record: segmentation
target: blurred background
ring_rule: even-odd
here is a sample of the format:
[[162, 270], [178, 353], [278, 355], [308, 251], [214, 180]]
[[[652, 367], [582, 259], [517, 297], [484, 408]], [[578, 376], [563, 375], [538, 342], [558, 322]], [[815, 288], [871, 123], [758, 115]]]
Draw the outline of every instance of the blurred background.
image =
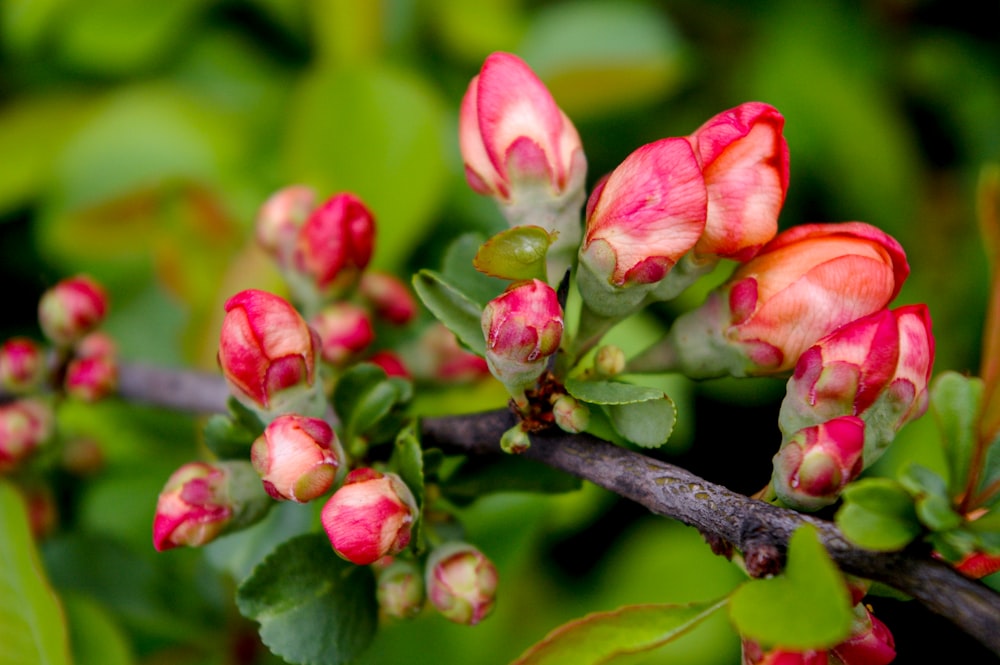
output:
[[[913, 272], [897, 303], [928, 302], [938, 342], [937, 369], [977, 373], [988, 280], [975, 217], [976, 182], [983, 164], [1000, 161], [1000, 41], [995, 2], [928, 0], [599, 0], [548, 2], [523, 0], [308, 0], [0, 0], [0, 278], [4, 302], [0, 339], [19, 334], [37, 337], [36, 300], [57, 279], [85, 270], [104, 282], [112, 295], [111, 331], [126, 359], [213, 370], [223, 301], [243, 287], [280, 288], [277, 274], [251, 243], [255, 210], [272, 191], [290, 183], [309, 183], [324, 195], [350, 189], [371, 205], [379, 224], [375, 264], [402, 275], [437, 264], [447, 241], [466, 229], [490, 232], [503, 224], [492, 203], [474, 195], [464, 182], [456, 135], [458, 102], [486, 55], [498, 49], [518, 53], [535, 69], [581, 132], [592, 182], [645, 142], [691, 132], [709, 117], [746, 100], [768, 101], [785, 115], [792, 181], [780, 223], [864, 220], [892, 233], [905, 246]], [[251, 555], [235, 565], [241, 544], [156, 554], [149, 539], [156, 494], [173, 468], [199, 454], [197, 419], [109, 403], [81, 409], [67, 404], [60, 421], [65, 434], [93, 438], [103, 450], [104, 466], [88, 477], [60, 477], [55, 485], [59, 517], [40, 544], [47, 572], [66, 603], [75, 631], [99, 636], [77, 662], [195, 665], [276, 662], [255, 642], [254, 626], [236, 613], [231, 594]], [[697, 601], [720, 597], [743, 579], [737, 568], [711, 555], [698, 534], [590, 487], [555, 499], [509, 494], [490, 497], [463, 510], [471, 538], [499, 564], [502, 583], [496, 615], [474, 629], [458, 627], [429, 612], [411, 622], [385, 626], [365, 663], [505, 664], [565, 620], [628, 603]], [[682, 413], [678, 432], [660, 455], [740, 492], [754, 492], [766, 483], [779, 435], [775, 419], [784, 384], [774, 381], [688, 383], [666, 379]], [[948, 624], [907, 602], [874, 599], [875, 610], [896, 635], [900, 663], [963, 649], [988, 657]], [[643, 663], [737, 664], [740, 644], [721, 616], [666, 649], [636, 660]], [[903, 457], [937, 465], [930, 417], [908, 427], [879, 470], [887, 474]], [[697, 289], [616, 336], [628, 348], [650, 340], [678, 310], [698, 302], [704, 292]], [[494, 387], [435, 398], [435, 411], [453, 412], [501, 406], [505, 400]]]

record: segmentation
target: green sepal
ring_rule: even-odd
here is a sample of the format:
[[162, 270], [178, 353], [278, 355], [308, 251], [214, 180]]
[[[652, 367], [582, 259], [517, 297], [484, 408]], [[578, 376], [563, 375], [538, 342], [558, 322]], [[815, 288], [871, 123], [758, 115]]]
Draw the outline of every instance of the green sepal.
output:
[[842, 494], [843, 504], [836, 514], [835, 521], [846, 538], [861, 547], [878, 551], [893, 551], [901, 549], [924, 531], [918, 518], [913, 498], [902, 484], [887, 478], [870, 478], [849, 484]]
[[490, 276], [475, 269], [473, 263], [480, 248], [486, 239], [482, 233], [464, 233], [450, 243], [444, 253], [440, 273], [448, 283], [462, 286], [461, 290], [464, 295], [482, 308], [508, 286], [508, 281]]
[[547, 282], [546, 267], [546, 258], [549, 247], [553, 241], [552, 235], [540, 226], [524, 225], [504, 230], [498, 233], [481, 245], [473, 261], [473, 265], [478, 271], [493, 277], [509, 280], [520, 280], [537, 279]]
[[850, 595], [841, 574], [819, 539], [817, 531], [812, 525], [802, 525], [792, 535], [789, 542], [787, 564], [783, 573], [773, 578], [750, 580], [734, 591], [730, 599], [730, 617], [739, 633], [766, 646], [780, 645], [784, 648], [798, 650], [824, 649], [834, 646], [849, 636], [852, 622]]
[[483, 306], [477, 303], [456, 286], [439, 273], [426, 269], [418, 272], [413, 278], [413, 287], [418, 296], [427, 308], [471, 351], [484, 357], [486, 348], [481, 322]]
[[290, 663], [316, 665], [346, 665], [354, 661], [370, 644], [375, 634], [378, 618], [374, 577], [369, 566], [357, 566], [337, 557], [324, 534], [311, 533], [296, 537], [281, 544], [263, 561], [239, 587], [236, 596], [236, 604], [242, 615], [259, 623], [261, 640], [272, 652]]
[[203, 428], [203, 433], [206, 446], [217, 457], [221, 459], [245, 457], [255, 439], [263, 433], [265, 426], [258, 415], [243, 405], [233, 397], [227, 399], [228, 414], [214, 414], [206, 422]]

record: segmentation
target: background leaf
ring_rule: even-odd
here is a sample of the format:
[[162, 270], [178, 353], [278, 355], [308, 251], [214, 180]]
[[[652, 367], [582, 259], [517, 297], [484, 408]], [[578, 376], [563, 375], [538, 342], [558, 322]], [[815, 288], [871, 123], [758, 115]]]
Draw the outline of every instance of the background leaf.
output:
[[422, 270], [413, 277], [414, 289], [426, 307], [447, 327], [454, 333], [462, 343], [475, 353], [485, 355], [485, 341], [481, 324], [482, 307], [469, 298], [456, 286], [450, 283], [440, 274], [429, 270]]
[[870, 478], [848, 485], [842, 495], [843, 503], [835, 518], [837, 525], [849, 540], [865, 548], [880, 551], [900, 550], [923, 531], [916, 514], [913, 499], [903, 486], [892, 480], [881, 478]]

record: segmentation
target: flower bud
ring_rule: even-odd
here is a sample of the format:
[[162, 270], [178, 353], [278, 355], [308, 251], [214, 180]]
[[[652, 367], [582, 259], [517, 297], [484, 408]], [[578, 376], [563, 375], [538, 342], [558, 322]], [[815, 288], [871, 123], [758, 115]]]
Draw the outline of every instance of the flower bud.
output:
[[374, 341], [375, 335], [368, 313], [364, 308], [349, 302], [338, 302], [324, 306], [319, 313], [310, 319], [310, 325], [319, 336], [320, 349], [323, 360], [337, 366], [344, 364], [363, 351]]
[[785, 441], [773, 461], [772, 487], [779, 498], [788, 506], [798, 510], [817, 510], [836, 501], [842, 489], [861, 473], [865, 423], [855, 416], [843, 416], [815, 426], [804, 428]]
[[887, 627], [869, 611], [865, 605], [859, 603], [854, 607], [855, 619], [850, 637], [830, 650], [831, 662], [840, 665], [887, 665], [895, 659], [896, 654], [893, 636]]
[[440, 322], [434, 322], [423, 331], [415, 345], [403, 349], [408, 365], [417, 379], [443, 383], [462, 383], [471, 382], [490, 375], [489, 368], [484, 358], [461, 347], [454, 333]]
[[368, 565], [387, 555], [395, 554], [406, 548], [410, 541], [412, 528], [417, 512], [416, 500], [408, 487], [396, 473], [382, 473], [370, 468], [358, 468], [348, 474], [343, 485], [330, 497], [321, 512], [321, 521], [334, 549], [339, 556], [358, 565]]
[[471, 545], [463, 543], [449, 543], [434, 549], [428, 558], [426, 570], [426, 585], [428, 598], [436, 609], [449, 620], [461, 624], [476, 625], [493, 611], [498, 578], [496, 567], [481, 551]]
[[274, 419], [251, 446], [251, 461], [254, 468], [261, 477], [265, 491], [273, 498], [279, 500], [290, 500], [302, 503], [310, 501], [326, 493], [334, 483], [344, 458], [344, 453], [332, 428], [324, 420], [292, 414], [283, 414]]
[[279, 190], [270, 196], [260, 209], [257, 216], [255, 228], [255, 236], [258, 243], [265, 251], [279, 259], [279, 263], [290, 254], [299, 230], [316, 205], [316, 192], [310, 187], [302, 185], [292, 185]]
[[45, 336], [57, 345], [69, 346], [97, 327], [104, 320], [108, 307], [108, 298], [102, 286], [85, 274], [62, 280], [45, 292], [39, 302], [39, 322]]
[[693, 378], [706, 378], [728, 374], [735, 376], [775, 375], [790, 371], [801, 354], [818, 340], [846, 323], [883, 309], [897, 295], [909, 271], [904, 252], [892, 237], [861, 221], [836, 224], [812, 224], [795, 227], [781, 233], [748, 262], [739, 267], [722, 287], [711, 293], [702, 306], [679, 317], [665, 340], [631, 361], [633, 371], [680, 371]]
[[766, 650], [758, 643], [748, 638], [742, 638], [742, 665], [829, 665], [828, 655], [826, 651], [809, 650], [805, 651], [794, 651], [778, 648]]
[[590, 418], [590, 411], [586, 405], [567, 394], [562, 394], [554, 401], [552, 411], [556, 425], [566, 432], [577, 433], [584, 431], [588, 426]]
[[505, 453], [512, 454], [520, 454], [527, 450], [531, 445], [530, 436], [524, 428], [521, 422], [506, 430], [502, 435], [500, 441], [501, 448]]
[[722, 257], [745, 262], [776, 235], [778, 216], [785, 199], [789, 180], [789, 150], [783, 134], [784, 118], [771, 106], [758, 102], [748, 102], [715, 116], [689, 136], [703, 173], [708, 193], [707, 219], [703, 233], [694, 248], [694, 254], [702, 260], [707, 257]]
[[624, 371], [626, 363], [626, 358], [624, 352], [620, 347], [613, 345], [603, 345], [597, 349], [594, 359], [594, 368], [597, 375], [603, 378], [610, 378], [616, 376]]
[[381, 367], [388, 377], [397, 377], [410, 380], [411, 376], [401, 357], [393, 351], [389, 350], [379, 350], [370, 356], [366, 361]]
[[623, 318], [637, 310], [646, 296], [663, 280], [682, 256], [695, 246], [705, 229], [707, 209], [707, 192], [702, 172], [690, 143], [685, 138], [667, 138], [643, 146], [631, 154], [606, 178], [596, 185], [587, 203], [585, 235], [579, 253], [580, 266], [577, 275], [581, 296], [591, 310], [604, 317]]
[[25, 337], [17, 337], [6, 340], [0, 348], [0, 387], [11, 393], [18, 394], [25, 394], [38, 388], [44, 379], [46, 371], [46, 363], [45, 354], [42, 348], [37, 342]]
[[417, 615], [422, 608], [425, 600], [424, 580], [416, 563], [410, 560], [397, 559], [377, 572], [376, 598], [382, 612], [389, 616], [397, 618], [411, 618]]
[[989, 554], [981, 552], [971, 552], [963, 557], [959, 562], [952, 564], [956, 570], [969, 577], [976, 579], [980, 579], [1000, 571], [1000, 554]]
[[407, 324], [415, 318], [418, 312], [416, 300], [404, 282], [390, 273], [369, 270], [363, 273], [360, 280], [359, 289], [361, 295], [374, 309], [377, 316], [390, 324], [399, 326]]
[[118, 363], [113, 357], [105, 356], [92, 356], [94, 357], [75, 358], [68, 363], [64, 384], [67, 395], [85, 402], [95, 402], [114, 393], [118, 384]]
[[285, 299], [260, 290], [245, 290], [230, 298], [225, 305], [226, 314], [221, 329], [218, 359], [226, 380], [234, 397], [246, 406], [260, 413], [296, 412], [312, 416], [321, 416], [325, 408], [315, 373], [319, 343], [314, 333], [295, 309]]
[[927, 385], [932, 371], [934, 348], [930, 317], [927, 307], [921, 304], [880, 311], [844, 325], [818, 341], [801, 355], [797, 363], [779, 414], [779, 426], [785, 434], [843, 415], [857, 415], [866, 422], [864, 460], [866, 468], [878, 459], [903, 425], [925, 413], [928, 401]]
[[18, 466], [48, 440], [54, 431], [54, 416], [48, 403], [36, 398], [22, 398], [12, 402], [0, 404], [0, 474], [7, 473]]
[[226, 533], [247, 527], [261, 519], [272, 504], [250, 463], [242, 461], [228, 461], [211, 464], [200, 462], [193, 462], [183, 465], [172, 474], [159, 495], [153, 525], [153, 545], [159, 552], [179, 546], [201, 546]]
[[[511, 226], [531, 224], [559, 233], [549, 250], [551, 259], [571, 258], [580, 238], [579, 209], [583, 201], [586, 171], [586, 160], [578, 133], [570, 120], [556, 104], [547, 88], [521, 59], [508, 53], [493, 53], [486, 60], [479, 74], [472, 80], [462, 101], [459, 122], [459, 141], [468, 183], [477, 193], [494, 197]], [[559, 281], [568, 261], [550, 261], [550, 278]]]
[[554, 290], [542, 281], [536, 279], [513, 283], [499, 296], [488, 303], [483, 312], [481, 322], [486, 342], [486, 359], [491, 373], [502, 382], [515, 399], [522, 397], [524, 390], [534, 384], [545, 369], [547, 358], [559, 349], [563, 331], [562, 309]]

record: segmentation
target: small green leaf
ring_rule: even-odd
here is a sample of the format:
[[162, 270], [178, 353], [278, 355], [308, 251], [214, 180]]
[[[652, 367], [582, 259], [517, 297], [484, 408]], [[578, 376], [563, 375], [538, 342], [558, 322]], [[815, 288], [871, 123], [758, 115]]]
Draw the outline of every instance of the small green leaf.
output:
[[949, 501], [937, 495], [927, 495], [917, 499], [915, 506], [920, 522], [933, 531], [945, 531], [959, 527], [963, 520], [953, 509]]
[[482, 308], [508, 286], [507, 281], [492, 277], [476, 270], [473, 264], [478, 251], [486, 239], [481, 233], [464, 233], [449, 244], [444, 254], [440, 273], [449, 284], [461, 284], [463, 294]]
[[341, 559], [334, 553], [324, 534], [307, 534], [285, 542], [255, 568], [251, 576], [239, 587], [236, 598], [237, 606], [243, 615], [260, 623], [260, 637], [271, 651], [291, 663], [315, 665], [347, 665], [364, 651], [373, 638], [377, 625], [377, 605], [374, 594], [375, 586], [371, 570], [365, 566], [357, 566]]
[[485, 355], [485, 341], [481, 326], [482, 307], [467, 296], [457, 287], [450, 283], [440, 274], [429, 270], [421, 270], [412, 278], [415, 291], [427, 308], [471, 350], [481, 356]]
[[373, 428], [392, 411], [393, 407], [407, 397], [407, 389], [387, 376], [382, 368], [371, 363], [359, 363], [344, 373], [338, 381], [334, 391], [333, 400], [334, 407], [343, 424], [345, 442], [349, 442], [357, 436], [364, 434]]
[[938, 375], [931, 390], [930, 404], [939, 426], [951, 473], [950, 484], [951, 490], [957, 492], [964, 488], [970, 471], [971, 459], [976, 449], [977, 437], [978, 414], [982, 396], [983, 384], [980, 379], [973, 377], [965, 377], [951, 370]]
[[847, 539], [864, 548], [879, 551], [892, 551], [901, 549], [923, 532], [916, 513], [913, 498], [900, 483], [884, 478], [870, 478], [848, 485], [842, 494], [843, 504], [836, 514], [835, 521]]
[[502, 231], [483, 243], [474, 259], [473, 264], [478, 271], [494, 277], [510, 280], [526, 280], [535, 278], [546, 281], [546, 256], [553, 239], [548, 231], [538, 226], [524, 225]]
[[724, 606], [726, 599], [687, 605], [656, 604], [627, 606], [611, 611], [591, 614], [558, 627], [520, 656], [512, 665], [561, 665], [567, 663], [575, 665], [594, 665], [610, 663], [617, 657], [650, 651], [681, 637]]
[[579, 400], [593, 404], [611, 405], [628, 404], [652, 401], [664, 397], [664, 392], [655, 388], [614, 381], [587, 381], [576, 379], [566, 379], [565, 388], [571, 395]]
[[390, 468], [398, 474], [409, 488], [415, 497], [418, 507], [418, 518], [413, 529], [413, 540], [418, 551], [423, 550], [423, 520], [419, 518], [422, 514], [424, 503], [424, 495], [425, 485], [424, 481], [423, 452], [415, 422], [411, 422], [401, 430], [396, 438], [392, 455], [390, 459]]
[[852, 619], [850, 596], [841, 574], [820, 542], [816, 529], [806, 524], [793, 533], [789, 543], [787, 565], [782, 574], [773, 578], [750, 580], [737, 589], [730, 598], [730, 616], [740, 634], [769, 646], [778, 645], [784, 648], [799, 650], [830, 648], [849, 636]]
[[658, 399], [636, 403], [609, 405], [604, 407], [615, 430], [630, 442], [645, 448], [657, 447], [666, 443], [675, 427], [677, 413], [676, 407], [671, 399], [664, 394]]
[[67, 630], [58, 599], [46, 580], [28, 525], [26, 507], [15, 488], [0, 479], [0, 646], [0, 663], [11, 665], [19, 663], [37, 663], [41, 665], [69, 665]]
[[441, 484], [441, 490], [449, 500], [459, 505], [466, 505], [485, 494], [504, 492], [561, 493], [578, 490], [582, 485], [582, 481], [577, 477], [525, 458], [516, 455], [488, 458], [467, 458], [458, 469]]
[[236, 458], [247, 454], [251, 445], [256, 437], [254, 433], [229, 417], [221, 414], [215, 414], [210, 417], [203, 428], [206, 446], [219, 458]]

